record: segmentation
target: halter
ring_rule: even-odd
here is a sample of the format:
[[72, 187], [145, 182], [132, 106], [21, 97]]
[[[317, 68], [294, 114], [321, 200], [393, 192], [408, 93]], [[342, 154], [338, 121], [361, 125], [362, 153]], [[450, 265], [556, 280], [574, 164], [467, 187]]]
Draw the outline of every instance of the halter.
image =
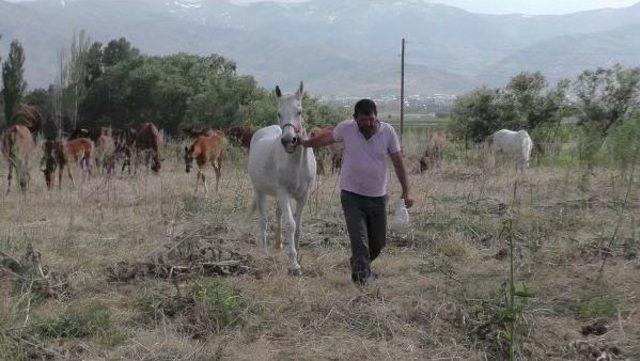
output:
[[291, 126], [293, 128], [294, 132], [296, 135], [300, 133], [300, 128], [294, 124], [292, 123], [287, 123], [283, 125], [282, 124], [281, 128], [284, 132], [284, 130], [287, 126]]

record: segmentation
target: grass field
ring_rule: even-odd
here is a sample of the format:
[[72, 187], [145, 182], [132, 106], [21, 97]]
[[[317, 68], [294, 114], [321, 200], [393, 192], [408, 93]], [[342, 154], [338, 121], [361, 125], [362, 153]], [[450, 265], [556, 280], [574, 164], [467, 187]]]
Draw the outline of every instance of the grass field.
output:
[[[195, 175], [184, 172], [179, 145], [170, 145], [161, 175], [118, 176], [108, 181], [101, 177], [47, 192], [41, 172], [32, 168], [32, 183], [25, 199], [17, 192], [0, 197], [0, 245], [2, 268], [0, 275], [0, 359], [174, 360], [503, 360], [511, 356], [521, 360], [595, 360], [604, 353], [621, 360], [640, 360], [640, 263], [638, 256], [639, 181], [614, 169], [596, 168], [588, 189], [580, 187], [582, 172], [573, 164], [538, 161], [524, 176], [517, 177], [509, 164], [487, 170], [478, 151], [451, 146], [441, 169], [411, 175], [412, 194], [418, 202], [411, 210], [411, 231], [406, 234], [389, 234], [387, 246], [372, 268], [380, 276], [366, 287], [357, 287], [349, 280], [349, 247], [339, 203], [337, 175], [321, 176], [304, 214], [301, 247], [302, 277], [288, 276], [285, 251], [274, 251], [271, 257], [263, 257], [256, 244], [257, 215], [247, 218], [252, 195], [244, 150], [233, 149], [224, 168], [220, 193], [194, 195]], [[417, 132], [406, 136], [405, 151], [413, 170], [423, 144]], [[392, 200], [399, 196], [399, 186], [393, 177], [390, 194]], [[1, 188], [6, 187], [6, 166], [3, 162]], [[40, 254], [32, 252], [25, 258], [29, 244]]]

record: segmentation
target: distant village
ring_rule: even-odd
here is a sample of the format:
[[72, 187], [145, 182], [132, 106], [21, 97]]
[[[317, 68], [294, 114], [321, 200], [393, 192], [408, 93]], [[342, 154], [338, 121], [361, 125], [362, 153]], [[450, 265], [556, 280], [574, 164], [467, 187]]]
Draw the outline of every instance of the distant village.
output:
[[[405, 114], [420, 114], [425, 116], [434, 118], [445, 117], [450, 113], [457, 95], [447, 94], [441, 94], [425, 95], [416, 94], [412, 95], [406, 95], [404, 100], [405, 110]], [[341, 107], [350, 108], [358, 100], [364, 98], [372, 98], [378, 105], [379, 112], [384, 113], [399, 113], [400, 99], [400, 95], [388, 96], [359, 95], [361, 96], [324, 96], [320, 98], [323, 103]]]

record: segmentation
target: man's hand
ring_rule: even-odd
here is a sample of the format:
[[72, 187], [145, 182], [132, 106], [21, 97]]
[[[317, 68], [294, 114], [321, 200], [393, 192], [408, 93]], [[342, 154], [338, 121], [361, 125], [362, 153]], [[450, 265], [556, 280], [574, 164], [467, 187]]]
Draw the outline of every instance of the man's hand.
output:
[[403, 161], [402, 152], [397, 152], [390, 155], [396, 174], [401, 185], [402, 191], [402, 199], [404, 199], [406, 208], [410, 208], [414, 204], [414, 200], [409, 196], [409, 189], [407, 173]]
[[304, 146], [305, 147], [310, 147], [309, 140], [311, 139], [307, 137], [304, 138], [300, 140], [300, 145]]
[[402, 199], [404, 199], [406, 209], [407, 208], [411, 208], [414, 204], [414, 200], [407, 194], [403, 194], [402, 197]]

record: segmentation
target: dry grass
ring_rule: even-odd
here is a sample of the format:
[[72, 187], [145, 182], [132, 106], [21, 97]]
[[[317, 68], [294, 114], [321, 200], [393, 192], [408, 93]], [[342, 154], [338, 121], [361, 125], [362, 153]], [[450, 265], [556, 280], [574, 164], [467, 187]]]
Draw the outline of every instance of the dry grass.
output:
[[[350, 283], [348, 266], [349, 248], [340, 209], [336, 177], [322, 177], [306, 211], [301, 250], [303, 277], [287, 276], [285, 252], [276, 252], [273, 258], [263, 258], [255, 244], [256, 215], [248, 222], [246, 218], [252, 192], [245, 170], [246, 157], [236, 149], [225, 167], [220, 194], [194, 195], [195, 175], [186, 175], [176, 152], [160, 175], [120, 176], [108, 181], [96, 177], [73, 188], [65, 182], [62, 191], [46, 191], [41, 174], [33, 170], [31, 188], [25, 200], [17, 191], [0, 199], [0, 251], [19, 257], [29, 243], [41, 252], [43, 263], [53, 270], [68, 273], [72, 292], [59, 299], [32, 298], [27, 309], [24, 295], [4, 277], [0, 279], [4, 299], [0, 309], [0, 357], [10, 358], [172, 360], [361, 360], [380, 359], [479, 360], [504, 358], [504, 323], [496, 321], [505, 309], [503, 284], [508, 278], [509, 260], [505, 235], [500, 233], [504, 219], [515, 219], [514, 231], [517, 285], [525, 284], [533, 295], [521, 313], [527, 325], [516, 346], [520, 360], [592, 360], [605, 349], [617, 352], [616, 359], [640, 359], [640, 264], [638, 260], [638, 181], [625, 208], [621, 203], [626, 188], [614, 170], [599, 169], [587, 194], [578, 189], [580, 171], [536, 166], [520, 181], [515, 199], [513, 170], [483, 171], [475, 154], [459, 155], [440, 170], [410, 177], [417, 204], [411, 211], [412, 233], [389, 236], [387, 249], [373, 267], [380, 277], [363, 289]], [[173, 281], [147, 277], [124, 283], [108, 283], [105, 269], [119, 261], [139, 262], [147, 253], [180, 234], [198, 229], [203, 236], [223, 238], [225, 245], [252, 256], [260, 272], [217, 279], [198, 277]], [[582, 328], [603, 321], [607, 332], [601, 335], [582, 335]], [[420, 146], [411, 142], [409, 159], [419, 153]], [[392, 182], [391, 198], [400, 195], [396, 181]], [[607, 246], [617, 225], [619, 229], [612, 247]], [[601, 276], [599, 272], [605, 254], [610, 253]]]

